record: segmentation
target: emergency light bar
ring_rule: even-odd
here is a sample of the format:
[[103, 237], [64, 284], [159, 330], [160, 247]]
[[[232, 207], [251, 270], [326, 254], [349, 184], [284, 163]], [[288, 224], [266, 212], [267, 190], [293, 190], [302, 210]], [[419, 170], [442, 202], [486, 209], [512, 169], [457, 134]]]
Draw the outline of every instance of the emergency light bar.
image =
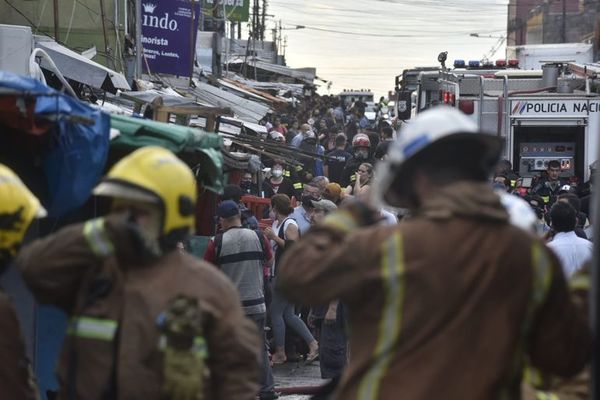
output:
[[499, 67], [506, 67], [507, 63], [506, 60], [500, 59], [498, 60], [496, 60], [496, 66]]
[[464, 68], [466, 65], [465, 61], [461, 59], [458, 59], [454, 61], [454, 68]]
[[480, 66], [480, 61], [476, 60], [470, 60], [468, 64], [470, 68], [479, 68]]

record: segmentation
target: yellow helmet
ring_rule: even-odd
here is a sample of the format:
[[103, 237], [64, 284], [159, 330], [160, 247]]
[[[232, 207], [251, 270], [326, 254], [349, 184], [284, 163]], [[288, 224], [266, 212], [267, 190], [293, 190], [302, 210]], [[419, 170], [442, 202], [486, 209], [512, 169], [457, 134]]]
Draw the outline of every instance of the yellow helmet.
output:
[[103, 180], [94, 190], [94, 194], [139, 202], [157, 203], [162, 210], [163, 214], [160, 232], [161, 239], [167, 239], [168, 247], [175, 246], [176, 242], [193, 232], [195, 223], [196, 181], [192, 170], [169, 150], [159, 147], [149, 146], [138, 149], [114, 165]]
[[39, 201], [29, 190], [15, 173], [9, 168], [4, 165], [0, 164], [0, 256], [14, 257], [33, 219], [38, 217], [42, 217], [46, 215], [46, 211], [41, 205]]

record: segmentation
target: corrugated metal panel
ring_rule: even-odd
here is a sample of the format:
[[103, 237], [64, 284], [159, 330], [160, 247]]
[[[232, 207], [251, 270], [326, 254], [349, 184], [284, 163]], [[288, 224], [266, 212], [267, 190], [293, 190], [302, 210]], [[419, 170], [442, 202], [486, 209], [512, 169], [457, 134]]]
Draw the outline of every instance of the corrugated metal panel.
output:
[[[286, 76], [293, 77], [291, 78], [302, 80], [309, 83], [313, 82], [316, 76], [316, 72], [312, 73], [305, 70], [301, 70], [290, 68], [290, 67], [273, 64], [266, 63], [261, 61], [256, 61], [256, 67], [264, 70]], [[251, 64], [254, 65], [254, 60]]]
[[194, 81], [196, 88], [180, 88], [189, 92], [189, 94], [196, 97], [202, 101], [215, 106], [231, 108], [238, 118], [250, 122], [257, 122], [263, 118], [270, 110], [270, 108], [260, 103], [242, 98], [232, 93], [223, 90], [203, 82], [198, 81]]
[[278, 82], [260, 82], [246, 79], [238, 75], [230, 73], [228, 76], [228, 78], [235, 80], [255, 89], [260, 90], [276, 90], [286, 92], [291, 91], [293, 95], [298, 96], [303, 96], [303, 84], [294, 84]]

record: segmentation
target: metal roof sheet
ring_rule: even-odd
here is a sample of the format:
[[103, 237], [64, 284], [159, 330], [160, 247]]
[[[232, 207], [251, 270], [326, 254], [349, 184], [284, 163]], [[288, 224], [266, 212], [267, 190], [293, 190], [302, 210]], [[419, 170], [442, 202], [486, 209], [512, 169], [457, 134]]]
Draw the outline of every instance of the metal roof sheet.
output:
[[245, 99], [235, 94], [200, 81], [194, 80], [196, 88], [180, 88], [180, 90], [186, 90], [192, 95], [203, 101], [215, 106], [231, 108], [236, 115], [241, 119], [248, 122], [256, 122], [262, 119], [270, 110], [270, 108], [260, 103], [251, 100]]

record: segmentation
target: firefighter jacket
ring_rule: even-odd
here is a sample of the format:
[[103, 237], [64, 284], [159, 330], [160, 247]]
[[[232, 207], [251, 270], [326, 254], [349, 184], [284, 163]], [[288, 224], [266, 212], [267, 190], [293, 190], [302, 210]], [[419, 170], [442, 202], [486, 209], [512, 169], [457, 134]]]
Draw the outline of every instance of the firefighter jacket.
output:
[[551, 206], [555, 202], [558, 195], [560, 191], [563, 186], [569, 183], [567, 179], [561, 178], [557, 181], [552, 182], [547, 178], [543, 176], [531, 191], [532, 195], [536, 195], [541, 197], [547, 206]]
[[25, 346], [22, 337], [17, 316], [11, 303], [8, 297], [0, 290], [0, 353], [2, 357], [0, 364], [0, 393], [2, 398], [14, 400], [33, 400], [37, 399], [37, 394], [30, 365], [25, 353]]
[[[524, 400], [586, 400], [590, 398], [590, 393], [591, 367], [588, 365], [580, 374], [568, 379], [563, 379], [553, 376], [543, 375], [539, 371], [532, 369], [527, 369], [525, 378], [524, 389]], [[569, 287], [571, 292], [571, 296], [574, 302], [579, 305], [579, 310], [583, 318], [587, 318], [589, 314], [589, 299], [591, 286], [590, 277], [590, 266], [589, 262], [585, 267], [576, 273], [569, 281]]]
[[53, 305], [65, 310], [72, 319], [58, 365], [59, 399], [97, 400], [106, 398], [158, 400], [161, 396], [161, 386], [164, 380], [163, 367], [164, 353], [161, 349], [158, 321], [172, 299], [180, 295], [197, 299], [203, 316], [202, 328], [207, 350], [206, 365], [209, 371], [204, 387], [204, 399], [253, 399], [258, 390], [258, 369], [260, 342], [256, 328], [242, 313], [237, 292], [226, 276], [207, 263], [175, 250], [148, 261], [141, 261], [139, 246], [122, 218], [113, 215], [66, 227], [55, 234], [34, 242], [22, 250], [16, 261], [28, 286], [40, 303]]
[[278, 277], [280, 289], [290, 301], [315, 305], [339, 298], [348, 307], [351, 357], [337, 392], [337, 399], [397, 399], [399, 395], [407, 399], [477, 399], [520, 398], [520, 380], [525, 357], [541, 369], [563, 376], [573, 375], [583, 367], [591, 353], [591, 335], [589, 327], [570, 300], [564, 276], [557, 260], [540, 240], [508, 223], [508, 216], [498, 198], [487, 184], [460, 182], [437, 189], [426, 201], [413, 218], [396, 226], [376, 227], [355, 230], [358, 224], [350, 212], [341, 210], [328, 216], [323, 225], [312, 230], [287, 252], [282, 261]]

